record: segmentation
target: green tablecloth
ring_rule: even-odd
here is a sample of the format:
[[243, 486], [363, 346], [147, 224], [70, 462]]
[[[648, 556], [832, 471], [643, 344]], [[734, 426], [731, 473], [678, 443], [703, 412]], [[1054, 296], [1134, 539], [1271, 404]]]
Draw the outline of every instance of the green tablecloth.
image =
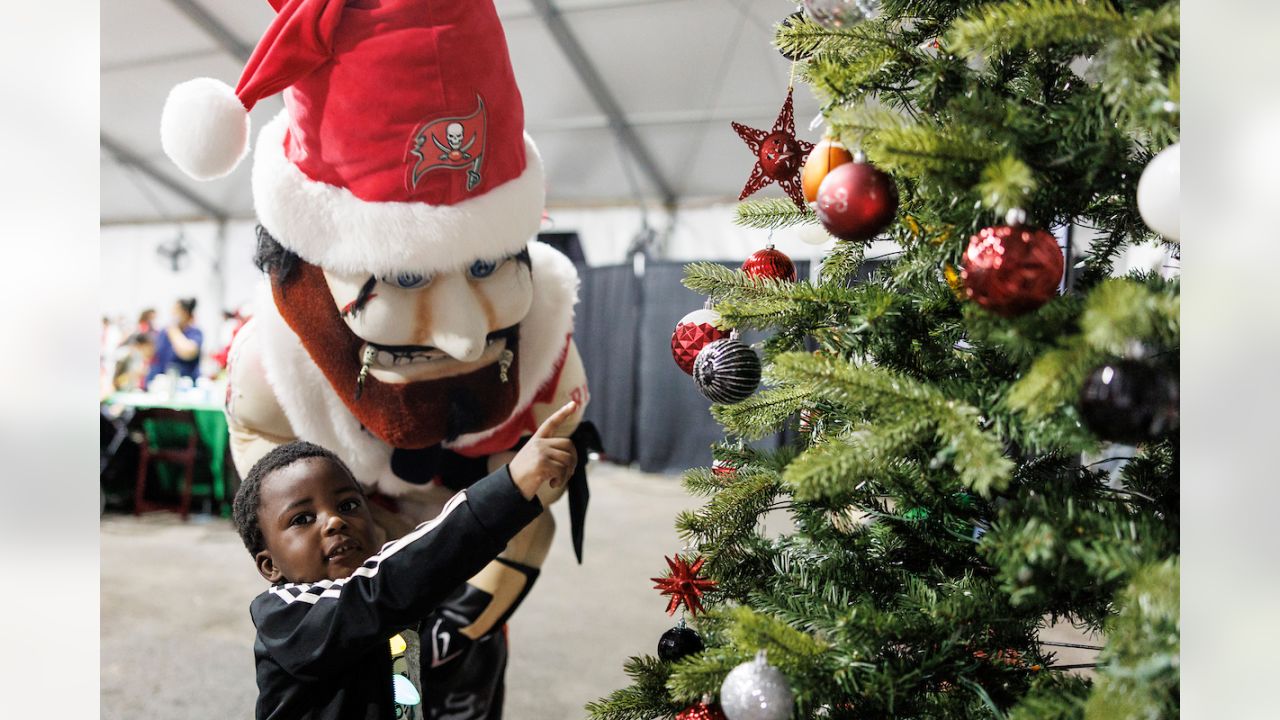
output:
[[[223, 516], [228, 516], [230, 512], [230, 499], [227, 495], [226, 480], [226, 459], [229, 442], [229, 433], [222, 405], [198, 399], [188, 399], [180, 395], [173, 399], [142, 392], [115, 393], [105, 402], [109, 405], [120, 405], [138, 408], [159, 408], [191, 411], [201, 443], [207, 452], [212, 487], [208, 488], [212, 497], [220, 503]], [[186, 438], [185, 431], [172, 427], [165, 427], [166, 423], [146, 422], [144, 429], [152, 446], [171, 446], [183, 443]], [[164, 481], [169, 481], [168, 468], [159, 468], [157, 474]]]

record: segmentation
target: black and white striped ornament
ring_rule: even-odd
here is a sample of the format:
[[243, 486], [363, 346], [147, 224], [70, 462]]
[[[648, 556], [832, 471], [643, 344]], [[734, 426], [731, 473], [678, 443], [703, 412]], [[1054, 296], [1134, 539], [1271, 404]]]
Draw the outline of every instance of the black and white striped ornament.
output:
[[697, 356], [692, 373], [700, 394], [715, 403], [728, 404], [740, 402], [753, 394], [760, 384], [762, 369], [760, 360], [753, 349], [740, 341], [735, 333], [728, 338], [715, 341], [705, 346]]

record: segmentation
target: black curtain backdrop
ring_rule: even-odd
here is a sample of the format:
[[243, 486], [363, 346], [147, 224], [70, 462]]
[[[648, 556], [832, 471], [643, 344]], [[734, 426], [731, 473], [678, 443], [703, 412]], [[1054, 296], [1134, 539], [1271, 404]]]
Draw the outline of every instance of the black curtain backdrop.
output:
[[[689, 312], [701, 307], [706, 298], [681, 285], [685, 263], [648, 261], [644, 277], [636, 278], [632, 266], [578, 267], [582, 283], [574, 330], [588, 378], [592, 398], [585, 416], [599, 427], [608, 459], [637, 466], [644, 471], [677, 473], [690, 467], [711, 465], [710, 445], [723, 439], [722, 429], [709, 414], [710, 403], [699, 394], [692, 379], [677, 367], [670, 354], [670, 337], [677, 321]], [[788, 438], [782, 434], [756, 443], [765, 448], [777, 447]], [[745, 333], [742, 339], [749, 344], [763, 339], [763, 333]], [[796, 262], [799, 277], [808, 277], [809, 262]]]
[[630, 266], [589, 267], [578, 265], [581, 282], [580, 299], [575, 318], [575, 336], [588, 380], [590, 399], [584, 419], [594, 423], [600, 432], [605, 454], [612, 461], [628, 465], [634, 460], [633, 432], [637, 369], [636, 330], [641, 320], [641, 287]]

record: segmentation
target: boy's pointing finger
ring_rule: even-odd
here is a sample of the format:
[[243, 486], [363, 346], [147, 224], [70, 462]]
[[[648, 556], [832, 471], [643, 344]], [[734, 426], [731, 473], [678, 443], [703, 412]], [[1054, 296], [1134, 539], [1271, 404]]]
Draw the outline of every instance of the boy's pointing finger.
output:
[[545, 420], [534, 434], [534, 438], [547, 438], [554, 437], [559, 428], [577, 409], [577, 405], [575, 401], [570, 401]]

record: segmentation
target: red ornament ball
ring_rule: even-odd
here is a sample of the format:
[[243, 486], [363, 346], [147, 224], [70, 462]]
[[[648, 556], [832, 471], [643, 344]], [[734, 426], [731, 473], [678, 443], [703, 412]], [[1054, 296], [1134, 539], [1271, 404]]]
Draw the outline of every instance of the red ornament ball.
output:
[[696, 704], [677, 714], [675, 720], [728, 720], [726, 716], [717, 704], [713, 704], [696, 703]]
[[793, 282], [797, 280], [797, 272], [793, 261], [785, 254], [775, 249], [774, 245], [769, 245], [765, 249], [755, 252], [743, 263], [741, 270], [751, 278], [768, 278]]
[[793, 177], [800, 168], [805, 154], [793, 135], [780, 131], [771, 133], [761, 142], [758, 157], [760, 167], [766, 176], [776, 181], [783, 180]]
[[687, 314], [677, 323], [671, 338], [672, 355], [677, 365], [687, 374], [692, 374], [695, 361], [698, 354], [704, 347], [712, 342], [729, 337], [731, 331], [719, 329], [716, 325], [721, 319], [719, 313], [709, 309], [700, 309]]
[[961, 275], [967, 296], [986, 310], [1003, 317], [1014, 317], [1037, 309], [1056, 295], [1065, 267], [1064, 257], [1055, 237], [1045, 230], [1024, 225], [1002, 225], [985, 228], [971, 238], [963, 260]]
[[819, 185], [815, 209], [819, 219], [830, 234], [843, 240], [854, 241], [869, 240], [884, 231], [895, 218], [899, 201], [897, 189], [892, 177], [868, 163], [854, 160], [831, 169]]

